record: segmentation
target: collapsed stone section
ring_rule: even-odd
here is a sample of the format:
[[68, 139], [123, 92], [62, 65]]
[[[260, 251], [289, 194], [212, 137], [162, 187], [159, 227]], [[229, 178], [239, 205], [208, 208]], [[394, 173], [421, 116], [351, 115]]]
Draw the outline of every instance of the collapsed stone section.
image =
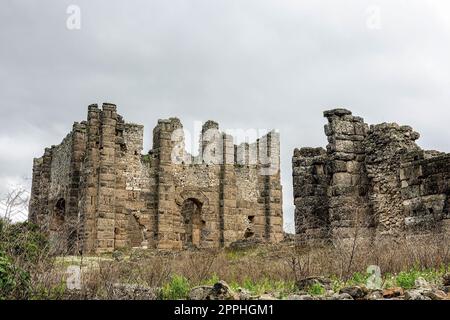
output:
[[426, 233], [432, 230], [448, 234], [450, 230], [450, 199], [449, 195], [450, 185], [450, 155], [442, 153], [430, 152], [420, 150], [404, 156], [400, 169], [401, 193], [403, 201], [405, 226], [409, 233]]
[[449, 155], [432, 151], [422, 151], [415, 142], [420, 136], [411, 127], [385, 123], [369, 126], [359, 117], [355, 117], [347, 109], [336, 109], [323, 112], [329, 123], [325, 125], [325, 133], [329, 142], [326, 150], [319, 148], [309, 148], [295, 149], [292, 161], [294, 194], [296, 234], [302, 242], [326, 242], [357, 237], [373, 240], [389, 236], [395, 237], [414, 236], [418, 234], [448, 234], [449, 183], [450, 159]]
[[[178, 249], [195, 246], [200, 248], [226, 246], [238, 240], [254, 238], [264, 241], [277, 242], [282, 240], [282, 193], [279, 168], [279, 133], [271, 132], [246, 147], [233, 145], [233, 137], [220, 132], [217, 122], [209, 121], [204, 124], [200, 139], [200, 154], [194, 157], [185, 151], [182, 124], [177, 118], [159, 120], [153, 131], [153, 149], [143, 156], [143, 126], [126, 123], [118, 113], [115, 105], [106, 103], [100, 108], [96, 105], [89, 106], [87, 121], [74, 124], [73, 129], [60, 145], [45, 149], [43, 157], [34, 160], [32, 190], [29, 218], [50, 235], [53, 245], [61, 251], [98, 253], [139, 246], [166, 249]], [[254, 151], [254, 161], [248, 161], [250, 150]], [[235, 155], [237, 150], [244, 150], [243, 157]]]
[[400, 126], [396, 124], [390, 124], [384, 123], [371, 126], [364, 143], [366, 157], [365, 164], [367, 175], [370, 180], [369, 197], [369, 202], [372, 208], [373, 218], [376, 222], [377, 234], [381, 236], [385, 235], [400, 236], [405, 232], [405, 209], [402, 195], [400, 177], [400, 168], [403, 162], [403, 158], [409, 154], [419, 151], [420, 149], [415, 142], [419, 137], [418, 133], [408, 126]]

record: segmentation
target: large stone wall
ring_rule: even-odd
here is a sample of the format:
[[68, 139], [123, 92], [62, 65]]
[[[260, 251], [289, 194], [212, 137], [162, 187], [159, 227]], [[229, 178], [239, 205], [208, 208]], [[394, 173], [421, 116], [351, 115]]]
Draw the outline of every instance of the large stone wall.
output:
[[362, 118], [353, 116], [350, 111], [343, 109], [334, 109], [323, 113], [328, 120], [325, 130], [328, 140], [327, 150], [320, 148], [306, 148], [296, 149], [292, 158], [296, 232], [300, 241], [312, 243], [336, 241], [359, 237], [373, 241], [388, 237], [396, 238], [416, 236], [420, 234], [449, 234], [449, 203], [450, 159], [449, 155], [433, 151], [424, 151], [414, 142], [420, 137], [411, 127], [385, 123], [371, 126], [365, 124]]
[[143, 144], [143, 126], [126, 123], [118, 113], [115, 105], [104, 103], [101, 109], [96, 105], [89, 106], [87, 121], [74, 124], [73, 130], [60, 145], [46, 149], [43, 157], [34, 160], [32, 194], [30, 205], [30, 220], [37, 223], [57, 240], [61, 249], [73, 252], [110, 252], [116, 249], [140, 246], [164, 249], [180, 249], [193, 246], [202, 248], [225, 246], [242, 239], [254, 238], [263, 241], [277, 242], [283, 240], [282, 221], [282, 200], [279, 166], [279, 137], [277, 133], [271, 132], [250, 145], [234, 146], [233, 137], [221, 132], [216, 122], [208, 121], [204, 124], [200, 140], [199, 156], [192, 156], [185, 151], [182, 124], [177, 118], [159, 120], [153, 132], [153, 148], [146, 154], [142, 154]]
[[33, 168], [32, 189], [30, 202], [29, 217], [30, 220], [40, 225], [44, 231], [48, 232], [52, 243], [56, 246], [64, 248], [70, 247], [75, 248], [77, 241], [79, 193], [80, 176], [82, 163], [85, 153], [86, 123], [78, 123], [74, 123], [72, 131], [67, 135], [59, 145], [55, 145], [45, 149], [44, 155], [40, 158], [34, 159]]

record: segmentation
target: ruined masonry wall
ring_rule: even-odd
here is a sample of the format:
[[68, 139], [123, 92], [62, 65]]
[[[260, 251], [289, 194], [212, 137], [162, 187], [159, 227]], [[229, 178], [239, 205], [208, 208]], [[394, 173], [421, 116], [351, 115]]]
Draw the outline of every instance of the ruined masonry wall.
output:
[[69, 134], [62, 142], [61, 144], [52, 148], [52, 159], [50, 169], [51, 174], [50, 178], [51, 184], [50, 182], [49, 198], [55, 199], [59, 196], [63, 197], [67, 196], [68, 189], [70, 185], [71, 155], [72, 157], [72, 134]]
[[449, 209], [450, 205], [450, 154], [435, 154], [431, 157], [425, 152], [419, 151], [411, 154], [404, 158], [400, 171], [401, 190], [403, 201], [406, 229], [412, 233], [425, 233], [437, 228], [441, 232], [448, 234], [450, 233], [450, 213]]
[[326, 149], [321, 148], [304, 148], [294, 150], [293, 165], [294, 200], [295, 208], [295, 233], [301, 236], [303, 240], [310, 239], [325, 239], [329, 236], [330, 226], [328, 208], [328, 187], [330, 183], [330, 175], [328, 174]]
[[366, 157], [365, 164], [370, 181], [369, 196], [369, 201], [372, 207], [373, 215], [377, 225], [377, 232], [379, 236], [401, 236], [405, 230], [405, 219], [404, 208], [399, 171], [404, 155], [420, 150], [415, 141], [419, 138], [419, 134], [413, 131], [411, 127], [384, 123], [371, 126], [369, 133], [365, 142]]
[[[204, 125], [200, 139], [201, 155], [208, 154], [220, 162], [206, 160], [199, 156], [193, 157], [185, 152], [183, 136], [174, 139], [174, 134], [182, 132], [182, 123], [176, 118], [159, 120], [153, 132], [153, 148], [146, 154], [142, 154], [143, 144], [143, 126], [126, 123], [118, 113], [115, 104], [104, 103], [101, 109], [95, 104], [89, 106], [87, 121], [74, 124], [72, 132], [58, 146], [46, 149], [43, 157], [34, 160], [32, 194], [30, 205], [30, 218], [57, 239], [63, 251], [74, 253], [78, 252], [97, 253], [110, 252], [117, 249], [136, 247], [152, 247], [162, 249], [180, 249], [192, 246], [203, 248], [226, 246], [236, 241], [251, 238], [272, 242], [283, 240], [282, 221], [282, 193], [279, 168], [279, 135], [273, 131], [251, 145], [235, 146], [232, 137], [221, 132], [217, 123], [209, 120]], [[260, 150], [267, 155], [267, 159], [259, 159], [257, 154]], [[55, 202], [63, 198], [65, 206], [55, 207]], [[179, 151], [178, 158], [181, 162], [174, 161], [174, 150]], [[251, 157], [256, 158], [256, 162], [248, 162]], [[58, 223], [59, 228], [54, 228], [54, 220]], [[267, 145], [276, 146], [270, 150]]]
[[398, 239], [426, 235], [449, 235], [449, 207], [450, 155], [442, 153], [422, 150], [415, 142], [420, 135], [408, 126], [400, 126], [394, 123], [385, 123], [369, 126], [361, 118], [353, 116], [350, 111], [343, 109], [334, 109], [323, 113], [328, 120], [325, 130], [328, 140], [327, 150], [320, 148], [308, 148], [296, 149], [292, 158], [296, 232], [302, 242], [333, 242], [358, 237], [373, 241], [389, 237]]

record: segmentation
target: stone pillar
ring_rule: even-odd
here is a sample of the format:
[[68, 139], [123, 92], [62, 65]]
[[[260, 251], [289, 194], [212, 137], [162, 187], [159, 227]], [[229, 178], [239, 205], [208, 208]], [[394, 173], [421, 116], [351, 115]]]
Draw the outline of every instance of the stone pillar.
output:
[[282, 196], [282, 191], [280, 171], [280, 137], [278, 132], [272, 131], [267, 134], [267, 141], [269, 150], [268, 154], [270, 159], [270, 168], [266, 179], [266, 187], [269, 191], [269, 196], [268, 201], [270, 209], [267, 223], [269, 231], [268, 240], [271, 242], [279, 242], [284, 239], [283, 226]]
[[86, 128], [86, 153], [82, 169], [80, 215], [81, 227], [79, 231], [82, 242], [83, 252], [95, 252], [95, 248], [97, 236], [97, 230], [96, 225], [98, 201], [98, 179], [100, 135], [100, 111], [97, 104], [93, 104], [88, 107], [88, 114]]
[[79, 232], [80, 222], [79, 218], [80, 183], [82, 162], [84, 158], [86, 149], [86, 123], [79, 123], [75, 122], [73, 126], [72, 135], [72, 141], [70, 177], [71, 182], [69, 187], [66, 211], [66, 220], [68, 228], [68, 252], [74, 253], [78, 253], [81, 249], [79, 242]]
[[331, 185], [329, 191], [329, 208], [331, 228], [335, 239], [342, 239], [365, 236], [367, 232], [370, 221], [369, 207], [367, 197], [367, 187], [368, 183], [364, 165], [365, 157], [365, 153], [363, 142], [368, 130], [368, 125], [364, 123], [363, 118], [352, 116], [351, 112], [345, 109], [333, 109], [335, 110], [325, 111], [324, 115], [328, 120], [325, 130], [328, 140], [327, 150], [330, 160], [328, 169], [331, 175]]
[[222, 140], [221, 142], [222, 136], [219, 130], [219, 126], [217, 122], [209, 120], [203, 124], [200, 139], [199, 148], [199, 153], [204, 163], [211, 164], [221, 164], [222, 158]]
[[172, 133], [178, 129], [183, 129], [180, 120], [176, 118], [171, 118], [167, 120], [158, 120], [158, 124], [153, 131], [153, 149], [157, 158], [157, 164], [156, 179], [158, 187], [157, 194], [158, 209], [156, 215], [156, 224], [157, 230], [156, 234], [157, 240], [157, 247], [161, 249], [182, 249], [182, 243], [180, 236], [183, 226], [181, 220], [181, 215], [178, 207], [175, 202], [175, 187], [173, 181], [172, 164], [172, 152], [176, 142], [172, 140]]
[[96, 252], [100, 253], [105, 252], [112, 252], [114, 248], [115, 204], [116, 170], [115, 172], [116, 148], [116, 130], [117, 120], [116, 105], [104, 103], [102, 107], [101, 117], [100, 134], [99, 168], [98, 179], [99, 183], [98, 188], [97, 226], [96, 227], [97, 234], [96, 245]]
[[[115, 215], [114, 228], [114, 248], [116, 249], [130, 246], [127, 233], [128, 221], [129, 221], [126, 209], [126, 204], [128, 196], [126, 188], [126, 178], [125, 173], [128, 165], [133, 165], [133, 163], [127, 163], [132, 160], [126, 156], [127, 152], [135, 153], [135, 150], [127, 150], [127, 146], [124, 139], [125, 123], [121, 116], [117, 116], [115, 139], [115, 184], [114, 188], [115, 190], [114, 211]], [[140, 149], [134, 157], [140, 161]]]
[[221, 165], [220, 190], [220, 208], [219, 215], [220, 237], [220, 246], [227, 246], [238, 239], [239, 225], [238, 227], [237, 203], [236, 178], [234, 164], [234, 144], [232, 135], [223, 134], [222, 138], [223, 144], [223, 164]]
[[258, 202], [262, 204], [262, 209], [264, 217], [264, 231], [263, 236], [266, 241], [274, 242], [278, 242], [284, 239], [283, 228], [282, 203], [282, 187], [280, 181], [280, 149], [279, 134], [273, 131], [265, 136], [257, 140], [258, 160], [258, 181], [260, 192], [260, 197]]

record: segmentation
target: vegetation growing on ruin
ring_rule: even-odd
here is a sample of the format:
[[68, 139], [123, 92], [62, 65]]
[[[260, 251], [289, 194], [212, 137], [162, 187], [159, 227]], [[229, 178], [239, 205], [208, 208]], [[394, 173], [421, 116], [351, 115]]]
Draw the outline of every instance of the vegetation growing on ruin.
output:
[[146, 155], [141, 155], [141, 161], [145, 164], [149, 164], [151, 161], [151, 155], [149, 154], [144, 154]]

